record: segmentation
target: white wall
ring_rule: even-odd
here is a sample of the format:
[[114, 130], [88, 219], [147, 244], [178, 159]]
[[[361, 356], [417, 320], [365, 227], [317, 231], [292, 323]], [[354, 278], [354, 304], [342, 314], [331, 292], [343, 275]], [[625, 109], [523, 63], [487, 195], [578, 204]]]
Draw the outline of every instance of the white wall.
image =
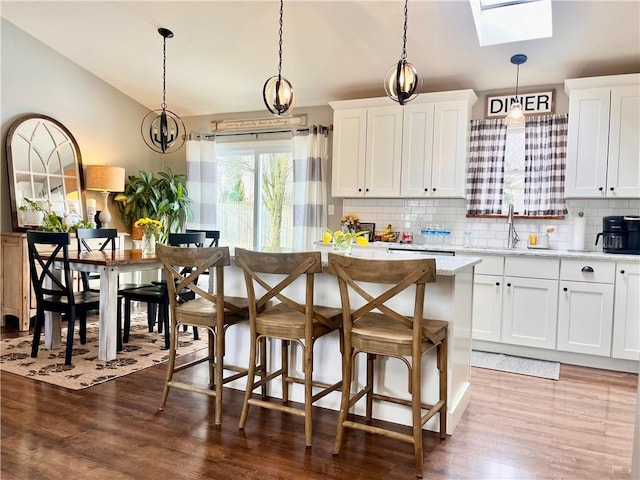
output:
[[[138, 103], [2, 18], [0, 23], [1, 35], [1, 130], [3, 142], [11, 124], [22, 115], [33, 113], [45, 114], [59, 121], [71, 131], [79, 145], [83, 164], [105, 164], [125, 167], [127, 175], [136, 174], [140, 170], [163, 170], [163, 158], [146, 147], [140, 135], [140, 124], [148, 109]], [[0, 172], [1, 198], [1, 227], [3, 232], [12, 231], [8, 185], [6, 150], [2, 148]], [[117, 227], [122, 228], [116, 206], [110, 208]], [[88, 192], [87, 198], [96, 198], [98, 205], [103, 201], [101, 195], [95, 192]]]

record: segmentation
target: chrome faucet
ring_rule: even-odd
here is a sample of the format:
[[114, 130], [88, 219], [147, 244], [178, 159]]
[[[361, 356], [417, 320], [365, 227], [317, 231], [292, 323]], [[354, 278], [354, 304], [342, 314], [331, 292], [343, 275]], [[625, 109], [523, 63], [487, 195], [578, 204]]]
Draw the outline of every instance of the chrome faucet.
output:
[[508, 234], [507, 247], [509, 249], [513, 249], [517, 244], [520, 240], [515, 229], [514, 224], [514, 215], [513, 204], [511, 203], [508, 208], [507, 218], [507, 222], [506, 222], [509, 226]]

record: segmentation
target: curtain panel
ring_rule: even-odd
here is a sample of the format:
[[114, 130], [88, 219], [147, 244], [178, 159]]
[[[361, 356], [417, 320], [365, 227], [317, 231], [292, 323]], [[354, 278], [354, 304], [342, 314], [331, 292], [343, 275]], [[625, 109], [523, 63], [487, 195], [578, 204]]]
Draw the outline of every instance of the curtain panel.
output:
[[502, 207], [504, 176], [504, 162], [506, 142], [506, 127], [501, 119], [489, 119], [485, 120], [471, 120], [469, 163], [467, 178], [467, 213], [475, 215], [500, 214]]
[[564, 198], [568, 121], [568, 114], [540, 116], [526, 122], [525, 133], [525, 215], [536, 216], [547, 216], [564, 215], [568, 213]]
[[216, 206], [217, 192], [216, 169], [215, 137], [194, 134], [190, 134], [189, 138], [186, 143], [187, 175], [187, 189], [193, 201], [192, 206], [194, 217], [192, 221], [188, 223], [188, 228], [211, 230], [217, 229]]
[[293, 248], [306, 250], [314, 248], [314, 242], [321, 241], [327, 222], [327, 215], [325, 207], [327, 200], [328, 133], [328, 127], [313, 125], [308, 128], [295, 131], [293, 137]]

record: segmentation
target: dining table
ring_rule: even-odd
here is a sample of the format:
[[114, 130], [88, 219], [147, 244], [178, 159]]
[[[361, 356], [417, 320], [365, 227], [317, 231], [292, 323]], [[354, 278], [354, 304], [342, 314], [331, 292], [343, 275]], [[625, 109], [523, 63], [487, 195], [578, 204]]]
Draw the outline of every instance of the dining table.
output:
[[[121, 273], [132, 272], [139, 272], [147, 270], [157, 270], [163, 266], [154, 254], [143, 253], [142, 249], [118, 249], [120, 250], [90, 251], [69, 251], [70, 270], [100, 274], [99, 330], [98, 335], [99, 348], [98, 353], [99, 360], [106, 361], [115, 360], [117, 352], [118, 278]], [[61, 320], [59, 315], [48, 315], [45, 320], [45, 349], [56, 349], [61, 347]]]

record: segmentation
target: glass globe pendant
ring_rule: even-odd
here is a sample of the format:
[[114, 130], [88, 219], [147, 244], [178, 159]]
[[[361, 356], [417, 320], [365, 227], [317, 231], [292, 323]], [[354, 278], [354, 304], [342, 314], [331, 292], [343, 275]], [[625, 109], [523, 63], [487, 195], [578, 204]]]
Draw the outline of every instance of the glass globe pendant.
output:
[[419, 94], [423, 84], [422, 79], [417, 68], [412, 64], [408, 62], [403, 58], [396, 64], [390, 67], [385, 77], [384, 83], [386, 94], [392, 99], [402, 105], [406, 102], [413, 100]]
[[402, 105], [416, 97], [420, 92], [422, 88], [422, 78], [417, 68], [406, 60], [407, 27], [408, 15], [408, 0], [405, 0], [404, 9], [404, 22], [403, 45], [401, 59], [388, 70], [385, 76], [384, 85], [387, 96]]
[[282, 44], [283, 22], [283, 0], [280, 0], [280, 6], [279, 29], [279, 53], [278, 74], [269, 78], [265, 83], [263, 89], [263, 100], [269, 112], [277, 117], [283, 117], [289, 114], [293, 109], [295, 105], [295, 93], [291, 84], [288, 80], [281, 75], [282, 65]]

